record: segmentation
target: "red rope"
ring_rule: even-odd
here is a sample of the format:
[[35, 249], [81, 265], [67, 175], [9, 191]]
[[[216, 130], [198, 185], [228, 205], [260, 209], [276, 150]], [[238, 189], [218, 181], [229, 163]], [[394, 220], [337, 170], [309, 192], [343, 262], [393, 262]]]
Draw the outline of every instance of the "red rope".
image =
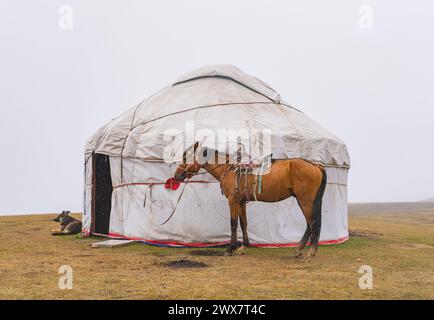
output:
[[[167, 183], [165, 182], [132, 182], [134, 183], [129, 183], [118, 185], [113, 187], [113, 189], [119, 188], [127, 186], [142, 185], [164, 185]], [[193, 181], [177, 181], [180, 183], [213, 183], [213, 182], [201, 180], [197, 180]]]

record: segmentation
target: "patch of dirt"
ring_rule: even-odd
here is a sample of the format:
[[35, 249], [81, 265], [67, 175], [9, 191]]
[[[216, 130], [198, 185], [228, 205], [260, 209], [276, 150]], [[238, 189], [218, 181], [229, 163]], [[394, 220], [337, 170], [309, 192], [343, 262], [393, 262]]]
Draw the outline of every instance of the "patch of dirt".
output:
[[203, 249], [199, 250], [195, 250], [190, 252], [191, 255], [200, 256], [220, 256], [224, 255], [219, 251], [215, 250], [210, 250]]
[[162, 265], [164, 265], [171, 268], [203, 268], [208, 267], [208, 265], [204, 263], [190, 260], [182, 259], [180, 260], [175, 260], [167, 262]]
[[380, 238], [384, 235], [383, 234], [375, 232], [368, 230], [354, 229], [350, 229], [349, 232], [349, 236], [352, 237], [359, 237], [366, 238], [371, 240], [375, 240]]

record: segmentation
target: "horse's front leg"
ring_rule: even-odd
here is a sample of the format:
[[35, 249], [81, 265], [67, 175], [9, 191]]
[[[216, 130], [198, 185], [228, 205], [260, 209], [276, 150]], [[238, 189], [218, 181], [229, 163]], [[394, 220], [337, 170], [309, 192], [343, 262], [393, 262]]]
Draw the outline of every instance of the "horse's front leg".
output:
[[243, 241], [242, 246], [238, 248], [235, 252], [237, 254], [245, 254], [246, 250], [249, 245], [249, 241], [247, 227], [247, 222], [246, 203], [244, 202], [240, 204], [241, 208], [239, 218], [243, 236]]
[[231, 229], [231, 241], [224, 255], [227, 256], [232, 256], [234, 251], [237, 247], [237, 234], [238, 220], [241, 208], [239, 203], [238, 203], [234, 201], [229, 201], [230, 210], [230, 214], [231, 218], [230, 217]]

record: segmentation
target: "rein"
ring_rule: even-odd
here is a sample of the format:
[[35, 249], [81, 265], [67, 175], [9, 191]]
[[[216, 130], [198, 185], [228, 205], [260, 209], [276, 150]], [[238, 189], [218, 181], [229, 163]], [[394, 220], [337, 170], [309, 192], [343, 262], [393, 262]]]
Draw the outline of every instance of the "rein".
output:
[[[189, 165], [185, 168], [180, 167], [182, 168], [177, 167], [188, 174], [188, 176], [183, 189], [178, 198], [174, 208], [168, 218], [162, 223], [159, 225], [163, 225], [165, 224], [171, 219], [175, 212], [185, 190], [190, 178], [196, 174], [190, 174], [192, 173], [188, 170], [194, 165], [198, 165], [195, 163]], [[220, 183], [223, 179], [229, 172], [232, 168], [232, 165], [229, 165], [223, 174], [217, 179]], [[207, 170], [210, 174], [214, 170]], [[226, 164], [228, 164], [228, 160], [226, 160]]]
[[220, 183], [230, 171], [232, 168], [233, 170], [233, 166], [231, 165], [229, 165], [223, 174], [219, 179]]
[[160, 223], [160, 225], [164, 225], [165, 224], [171, 219], [175, 212], [183, 194], [188, 183], [189, 178], [187, 178], [187, 180], [182, 191], [179, 196], [175, 205], [175, 206], [172, 211], [168, 218], [162, 223]]
[[186, 188], [190, 178], [196, 174], [193, 174], [188, 170], [193, 166], [198, 164], [194, 163], [193, 164], [189, 164], [186, 168], [179, 167], [177, 168], [182, 170], [182, 171], [187, 173], [187, 179], [186, 179], [184, 187], [179, 196], [175, 205], [175, 206], [172, 211], [168, 218], [162, 223], [160, 223], [160, 225], [164, 225], [165, 224], [171, 219], [175, 212], [184, 192]]

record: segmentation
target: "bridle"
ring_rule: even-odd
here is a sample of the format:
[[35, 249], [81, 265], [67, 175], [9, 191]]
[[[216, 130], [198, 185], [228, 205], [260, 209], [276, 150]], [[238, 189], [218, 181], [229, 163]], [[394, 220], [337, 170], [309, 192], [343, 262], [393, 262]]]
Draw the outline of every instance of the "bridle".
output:
[[[186, 168], [180, 167], [179, 165], [178, 169], [186, 173], [187, 174], [187, 178], [190, 178], [196, 174], [199, 170], [201, 165], [196, 162], [189, 164], [187, 164]], [[194, 171], [190, 171], [193, 166], [195, 170]], [[196, 167], [200, 166], [199, 167], [199, 168]]]

